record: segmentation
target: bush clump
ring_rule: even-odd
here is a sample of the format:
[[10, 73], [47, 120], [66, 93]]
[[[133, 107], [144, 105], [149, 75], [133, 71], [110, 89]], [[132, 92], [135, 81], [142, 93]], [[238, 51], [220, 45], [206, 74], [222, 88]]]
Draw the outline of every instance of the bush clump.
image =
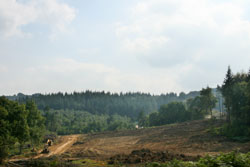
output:
[[202, 158], [200, 158], [200, 160], [196, 162], [186, 162], [179, 160], [174, 160], [166, 163], [160, 164], [158, 162], [156, 166], [155, 163], [149, 163], [148, 162], [147, 167], [159, 166], [157, 167], [250, 167], [250, 153], [244, 154], [233, 152], [229, 153], [223, 154], [225, 153], [215, 156], [210, 156], [208, 155]]

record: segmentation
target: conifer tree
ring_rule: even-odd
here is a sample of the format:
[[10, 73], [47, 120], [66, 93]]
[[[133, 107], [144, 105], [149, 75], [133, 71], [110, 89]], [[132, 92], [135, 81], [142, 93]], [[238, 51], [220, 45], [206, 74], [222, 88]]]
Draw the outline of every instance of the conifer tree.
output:
[[230, 125], [231, 123], [231, 115], [232, 105], [231, 107], [232, 103], [232, 95], [233, 83], [234, 81], [232, 72], [230, 66], [228, 66], [227, 75], [226, 73], [226, 78], [224, 80], [223, 84], [221, 88], [222, 95], [223, 95], [225, 99], [225, 103], [227, 114], [227, 120]]

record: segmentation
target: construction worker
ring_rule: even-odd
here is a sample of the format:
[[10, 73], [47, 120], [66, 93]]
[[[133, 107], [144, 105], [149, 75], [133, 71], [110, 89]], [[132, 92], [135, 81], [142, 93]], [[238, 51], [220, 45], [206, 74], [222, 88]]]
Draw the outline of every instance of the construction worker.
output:
[[49, 147], [50, 146], [52, 145], [52, 140], [48, 139], [47, 143]]

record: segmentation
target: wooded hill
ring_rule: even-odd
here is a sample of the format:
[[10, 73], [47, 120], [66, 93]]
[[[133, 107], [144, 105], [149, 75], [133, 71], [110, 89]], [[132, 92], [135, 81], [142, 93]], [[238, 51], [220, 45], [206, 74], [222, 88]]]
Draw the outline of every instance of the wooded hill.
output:
[[83, 91], [85, 92], [64, 93], [40, 94], [34, 94], [30, 96], [25, 95], [20, 93], [14, 96], [8, 96], [7, 98], [12, 100], [16, 100], [22, 103], [32, 99], [37, 105], [39, 110], [43, 110], [47, 108], [55, 110], [65, 110], [86, 111], [92, 114], [105, 114], [110, 115], [117, 114], [123, 116], [127, 116], [133, 119], [136, 119], [139, 113], [142, 111], [148, 114], [159, 109], [163, 104], [167, 104], [171, 102], [185, 101], [190, 98], [193, 98], [199, 95], [199, 91], [194, 91], [187, 94], [183, 93], [183, 92], [178, 95], [176, 93], [172, 93], [157, 95], [151, 95], [151, 94], [136, 92], [138, 93], [117, 93], [103, 92]]

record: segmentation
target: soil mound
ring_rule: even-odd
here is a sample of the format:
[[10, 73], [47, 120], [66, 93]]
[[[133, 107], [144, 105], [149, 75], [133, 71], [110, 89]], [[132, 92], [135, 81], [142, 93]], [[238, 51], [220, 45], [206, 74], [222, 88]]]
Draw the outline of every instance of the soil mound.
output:
[[201, 157], [199, 156], [189, 156], [182, 154], [177, 154], [171, 153], [167, 151], [152, 151], [148, 149], [142, 149], [140, 150], [136, 150], [132, 151], [129, 155], [125, 155], [123, 154], [116, 155], [110, 158], [108, 162], [110, 164], [120, 163], [131, 164], [141, 163], [150, 162], [163, 162], [170, 161], [176, 159], [186, 161], [195, 161], [199, 159]]

